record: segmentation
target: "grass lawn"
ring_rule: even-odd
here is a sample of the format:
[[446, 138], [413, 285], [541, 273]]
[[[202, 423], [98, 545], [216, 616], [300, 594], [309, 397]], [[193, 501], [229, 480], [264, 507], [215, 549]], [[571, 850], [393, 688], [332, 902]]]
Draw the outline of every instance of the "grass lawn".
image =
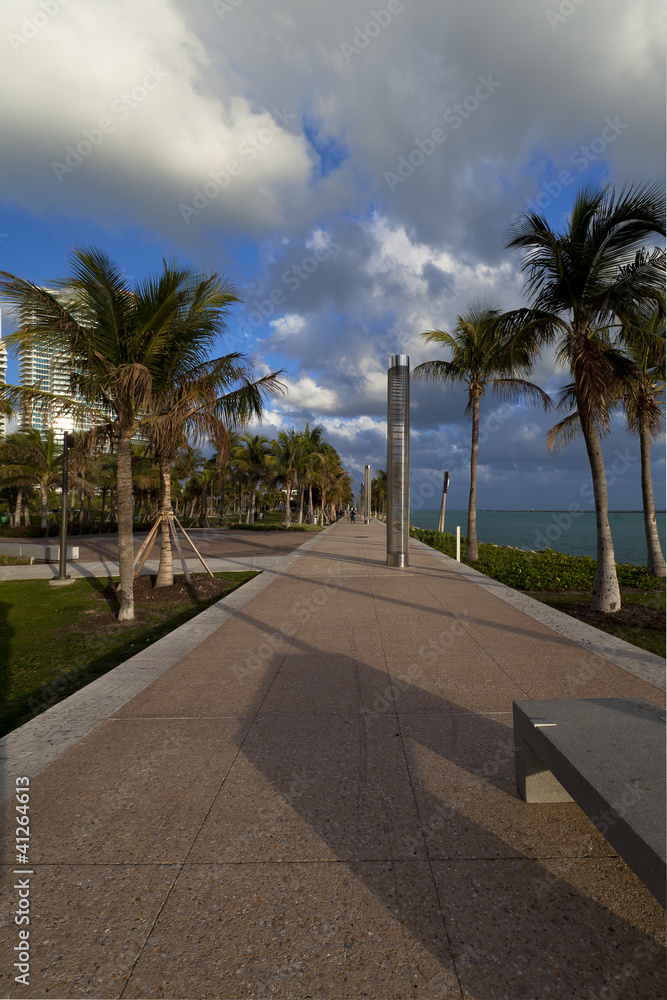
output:
[[149, 576], [135, 581], [135, 622], [119, 623], [116, 618], [118, 603], [109, 579], [82, 578], [68, 587], [52, 588], [46, 580], [0, 582], [0, 736], [4, 735], [132, 656], [141, 649], [165, 635], [255, 576], [255, 572], [217, 573], [214, 581], [204, 574], [192, 575], [193, 585], [188, 588], [180, 576], [173, 588], [152, 589]]

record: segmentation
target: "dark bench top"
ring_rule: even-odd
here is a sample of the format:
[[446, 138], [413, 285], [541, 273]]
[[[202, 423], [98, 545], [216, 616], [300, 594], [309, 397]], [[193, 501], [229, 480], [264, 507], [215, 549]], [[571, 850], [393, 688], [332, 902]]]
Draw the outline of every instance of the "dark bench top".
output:
[[517, 785], [520, 794], [528, 801], [575, 801], [660, 902], [665, 907], [665, 803], [666, 774], [665, 751], [665, 710], [642, 698], [517, 701], [513, 703]]

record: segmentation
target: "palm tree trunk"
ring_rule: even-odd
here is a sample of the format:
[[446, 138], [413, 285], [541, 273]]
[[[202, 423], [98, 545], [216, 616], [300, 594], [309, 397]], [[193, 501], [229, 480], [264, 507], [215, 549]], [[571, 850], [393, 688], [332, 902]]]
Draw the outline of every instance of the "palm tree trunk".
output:
[[[608, 495], [603, 457], [598, 435], [593, 423], [582, 418], [581, 423], [592, 475], [596, 516], [597, 538], [597, 568], [593, 588], [591, 605], [592, 610], [607, 613], [618, 611], [621, 606], [621, 602], [612, 537], [608, 519]], [[586, 412], [577, 392], [577, 404], [580, 415]]]
[[118, 621], [134, 620], [134, 602], [133, 587], [134, 565], [133, 522], [133, 498], [131, 440], [128, 431], [123, 431], [118, 441], [117, 454], [117, 483], [116, 492], [118, 543], [120, 582], [120, 596], [121, 604], [118, 615]]
[[299, 525], [303, 523], [303, 514], [304, 502], [305, 486], [303, 482], [299, 485], [299, 513], [297, 522]]
[[[163, 517], [160, 530], [161, 541], [160, 561], [154, 587], [155, 589], [168, 586], [173, 586], [174, 581], [173, 570], [173, 559], [170, 530], [168, 521]], [[171, 472], [169, 460], [160, 454], [159, 459], [160, 489], [160, 497], [159, 514], [166, 515], [172, 513], [171, 494]]]
[[312, 487], [312, 483], [308, 483], [308, 520], [311, 525], [313, 522], [314, 511], [313, 506]]
[[249, 506], [246, 522], [248, 524], [254, 524], [255, 514], [256, 496], [257, 482], [253, 480], [251, 484], [251, 490]]
[[285, 519], [285, 524], [286, 528], [289, 528], [291, 523], [291, 510], [290, 503], [292, 484], [292, 480], [287, 478], [286, 483], [286, 496]]
[[478, 544], [476, 528], [476, 488], [479, 439], [479, 395], [475, 392], [472, 399], [472, 437], [470, 467], [470, 487], [468, 509], [466, 561], [478, 561]]
[[14, 517], [14, 526], [19, 527], [21, 526], [22, 507], [23, 501], [23, 489], [19, 487], [17, 494], [17, 496]]
[[666, 573], [665, 560], [662, 552], [656, 524], [655, 509], [650, 459], [651, 441], [648, 429], [642, 421], [639, 430], [641, 465], [641, 479], [645, 532], [647, 544], [647, 564], [648, 572], [655, 576], [665, 577]]
[[41, 525], [42, 529], [46, 529], [47, 525], [47, 509], [48, 491], [47, 487], [44, 483], [40, 483], [41, 507]]

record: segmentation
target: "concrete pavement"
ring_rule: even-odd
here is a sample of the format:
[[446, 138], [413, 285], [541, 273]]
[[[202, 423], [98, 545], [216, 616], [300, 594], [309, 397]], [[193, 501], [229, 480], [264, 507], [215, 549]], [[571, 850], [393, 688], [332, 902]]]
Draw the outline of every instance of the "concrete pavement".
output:
[[[263, 570], [273, 565], [276, 559], [287, 555], [302, 545], [311, 535], [306, 532], [237, 531], [217, 528], [194, 528], [187, 531], [213, 572], [227, 572], [249, 570]], [[68, 575], [75, 577], [118, 576], [117, 536], [113, 535], [74, 535], [68, 543], [79, 551], [77, 559], [68, 561]], [[0, 566], [0, 581], [12, 579], [51, 579], [59, 575], [58, 561], [44, 564]], [[181, 538], [182, 546], [189, 572], [202, 572], [203, 568], [188, 542]], [[159, 562], [159, 537], [153, 548], [151, 556], [142, 569], [142, 575], [156, 574]], [[31, 545], [37, 552], [44, 544], [44, 539], [21, 539], [22, 550], [29, 556]], [[135, 554], [137, 554], [148, 532], [134, 532]], [[174, 549], [174, 568], [176, 573], [182, 572], [180, 560]], [[58, 538], [50, 539], [54, 547], [58, 545]]]
[[[317, 536], [258, 578], [209, 611], [185, 642], [146, 650], [85, 690], [104, 707], [47, 766], [34, 766], [39, 744], [22, 758], [30, 774], [30, 869], [5, 856], [2, 911], [10, 916], [0, 936], [4, 997], [230, 997], [422, 998], [488, 1000], [664, 996], [664, 912], [575, 804], [524, 804], [513, 787], [512, 699], [637, 696], [661, 703], [660, 688], [625, 668], [541, 621], [427, 548], [414, 544], [408, 570], [386, 568], [384, 526], [341, 523]], [[14, 981], [19, 926], [10, 921], [22, 908], [14, 869], [30, 871], [30, 986]], [[4, 846], [15, 838], [16, 799], [5, 803]], [[13, 793], [17, 762], [2, 741]]]

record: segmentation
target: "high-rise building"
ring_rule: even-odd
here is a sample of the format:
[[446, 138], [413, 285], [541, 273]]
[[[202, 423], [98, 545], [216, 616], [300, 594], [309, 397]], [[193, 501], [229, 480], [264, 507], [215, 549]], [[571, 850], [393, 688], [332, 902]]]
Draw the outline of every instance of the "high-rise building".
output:
[[[1, 311], [0, 313], [0, 384], [6, 384], [7, 362], [7, 354], [6, 345], [2, 340]], [[6, 435], [6, 417], [4, 413], [0, 411], [0, 441], [4, 440]]]
[[[57, 395], [70, 397], [71, 391], [70, 379], [71, 367], [69, 357], [40, 341], [36, 334], [31, 348], [23, 347], [19, 353], [19, 384], [23, 386], [39, 386], [40, 390]], [[56, 434], [56, 440], [62, 442], [65, 433], [89, 430], [95, 425], [92, 419], [85, 417], [75, 419], [72, 415], [66, 414], [55, 415], [54, 408], [45, 403], [36, 402], [30, 407], [23, 407], [19, 417], [19, 426], [26, 427], [33, 426], [42, 433], [53, 427]], [[146, 443], [147, 439], [146, 434], [138, 434], [132, 439]], [[111, 410], [101, 405], [99, 409], [113, 419]]]
[[[38, 384], [42, 391], [65, 396], [70, 394], [69, 377], [69, 366], [52, 348], [42, 345], [36, 337], [31, 348], [23, 348], [19, 355], [19, 383], [23, 386], [30, 386]], [[73, 416], [67, 415], [54, 416], [51, 407], [44, 403], [38, 402], [29, 407], [24, 407], [19, 418], [20, 427], [32, 426], [43, 433], [51, 427], [55, 430], [57, 439], [62, 439], [65, 432], [72, 432], [75, 428]]]

